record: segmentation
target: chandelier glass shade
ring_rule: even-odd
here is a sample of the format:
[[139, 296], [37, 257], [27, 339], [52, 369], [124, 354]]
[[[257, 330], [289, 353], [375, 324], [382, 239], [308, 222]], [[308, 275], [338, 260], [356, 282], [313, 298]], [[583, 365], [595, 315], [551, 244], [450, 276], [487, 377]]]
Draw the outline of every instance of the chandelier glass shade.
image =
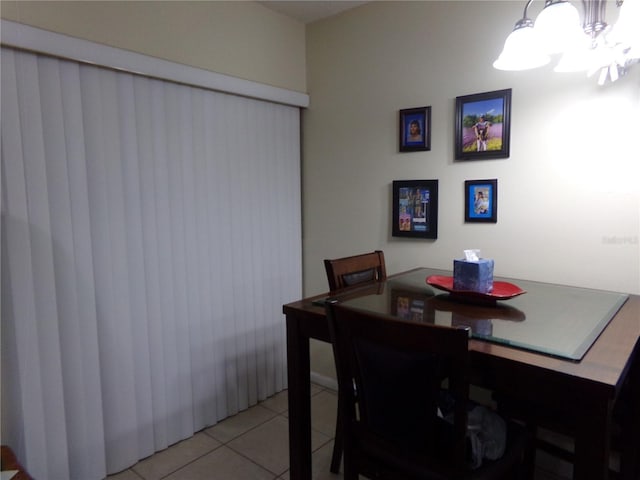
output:
[[539, 47], [540, 43], [539, 33], [534, 29], [533, 22], [529, 19], [523, 19], [519, 21], [514, 30], [507, 38], [502, 52], [499, 57], [493, 64], [496, 69], [507, 70], [525, 70], [542, 66], [550, 62], [550, 57]]
[[604, 15], [607, 0], [583, 0], [584, 18], [581, 22], [579, 10], [567, 0], [545, 0], [545, 6], [534, 21], [527, 16], [527, 10], [533, 0], [528, 0], [524, 9], [523, 18], [517, 22], [514, 29], [506, 39], [503, 50], [493, 65], [495, 69], [516, 71], [537, 68], [550, 62], [553, 56], [558, 56], [559, 60], [554, 68], [555, 72], [586, 72], [590, 77], [598, 72], [598, 82], [602, 84], [607, 80], [616, 81], [631, 65], [640, 61], [640, 0], [617, 0], [619, 11], [618, 21], [613, 26], [607, 25]]
[[580, 23], [580, 16], [577, 8], [565, 0], [557, 1], [551, 1], [547, 0], [544, 8], [535, 20], [535, 29], [539, 34], [542, 49], [549, 54], [553, 54], [560, 53], [573, 48], [580, 43], [585, 35]]

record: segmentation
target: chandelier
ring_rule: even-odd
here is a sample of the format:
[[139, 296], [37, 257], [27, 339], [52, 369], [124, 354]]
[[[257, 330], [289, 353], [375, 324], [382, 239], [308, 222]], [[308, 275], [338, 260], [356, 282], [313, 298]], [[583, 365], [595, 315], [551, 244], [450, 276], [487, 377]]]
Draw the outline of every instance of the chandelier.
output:
[[533, 0], [528, 0], [524, 8], [523, 18], [516, 22], [513, 32], [506, 39], [502, 53], [493, 64], [494, 68], [502, 70], [524, 70], [536, 68], [548, 64], [554, 56], [560, 57], [553, 70], [557, 72], [573, 72], [584, 71], [589, 76], [597, 76], [600, 86], [608, 80], [613, 82], [626, 73], [631, 66], [640, 61], [640, 0], [615, 0], [619, 15], [615, 25], [608, 25], [605, 20], [606, 0], [582, 0], [584, 15], [582, 23], [577, 8], [566, 0], [545, 0], [545, 6], [534, 21], [528, 17], [527, 11]]

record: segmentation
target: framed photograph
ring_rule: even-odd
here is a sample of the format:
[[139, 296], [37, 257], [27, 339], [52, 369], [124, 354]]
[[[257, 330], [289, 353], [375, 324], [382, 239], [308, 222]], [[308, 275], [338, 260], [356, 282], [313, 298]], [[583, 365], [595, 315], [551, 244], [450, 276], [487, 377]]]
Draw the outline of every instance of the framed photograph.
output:
[[418, 108], [404, 109], [399, 111], [399, 148], [400, 152], [427, 151], [431, 149], [431, 106], [427, 106]]
[[398, 237], [409, 237], [431, 239], [437, 239], [438, 203], [438, 180], [399, 180], [393, 182], [392, 235]]
[[475, 159], [509, 158], [511, 95], [511, 89], [490, 92], [456, 97], [455, 132], [455, 157], [462, 160]]
[[476, 222], [497, 223], [497, 179], [490, 179], [488, 180], [471, 180], [465, 181], [465, 222]]

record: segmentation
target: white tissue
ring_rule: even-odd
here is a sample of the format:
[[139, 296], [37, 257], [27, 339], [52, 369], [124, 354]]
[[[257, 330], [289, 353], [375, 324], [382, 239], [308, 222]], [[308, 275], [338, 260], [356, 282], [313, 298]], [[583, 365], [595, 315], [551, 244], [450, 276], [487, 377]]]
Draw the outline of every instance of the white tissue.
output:
[[464, 253], [466, 261], [478, 261], [480, 258], [480, 250], [478, 249], [471, 249], [467, 250], [464, 250]]

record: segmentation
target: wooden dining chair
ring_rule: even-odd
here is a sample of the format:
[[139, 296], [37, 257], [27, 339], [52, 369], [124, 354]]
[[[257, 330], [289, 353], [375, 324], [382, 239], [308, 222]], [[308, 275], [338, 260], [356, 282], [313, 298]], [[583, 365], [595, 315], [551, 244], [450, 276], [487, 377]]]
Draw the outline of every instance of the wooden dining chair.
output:
[[[333, 300], [326, 305], [330, 333], [336, 361], [338, 381], [342, 393], [340, 397], [344, 440], [344, 479], [354, 480], [361, 474], [370, 478], [409, 479], [517, 479], [525, 476], [524, 458], [528, 440], [527, 429], [509, 422], [505, 453], [501, 458], [491, 461], [485, 460], [479, 468], [471, 469], [469, 465], [469, 443], [467, 439], [467, 415], [469, 404], [469, 358], [467, 330], [422, 323], [414, 323], [346, 307]], [[442, 383], [448, 385], [446, 398], [453, 399], [452, 419], [443, 419], [437, 412], [443, 393]]]
[[[384, 281], [386, 277], [386, 271], [385, 260], [383, 251], [377, 250], [376, 251], [335, 259], [325, 259], [324, 263], [331, 294], [353, 287]], [[339, 473], [343, 447], [342, 434], [340, 426], [341, 420], [340, 408], [338, 408], [333, 450], [330, 471], [334, 473]]]
[[335, 259], [325, 259], [324, 263], [330, 290], [332, 292], [341, 290], [358, 285], [386, 280], [386, 271], [384, 254], [380, 249], [372, 252], [346, 257]]

